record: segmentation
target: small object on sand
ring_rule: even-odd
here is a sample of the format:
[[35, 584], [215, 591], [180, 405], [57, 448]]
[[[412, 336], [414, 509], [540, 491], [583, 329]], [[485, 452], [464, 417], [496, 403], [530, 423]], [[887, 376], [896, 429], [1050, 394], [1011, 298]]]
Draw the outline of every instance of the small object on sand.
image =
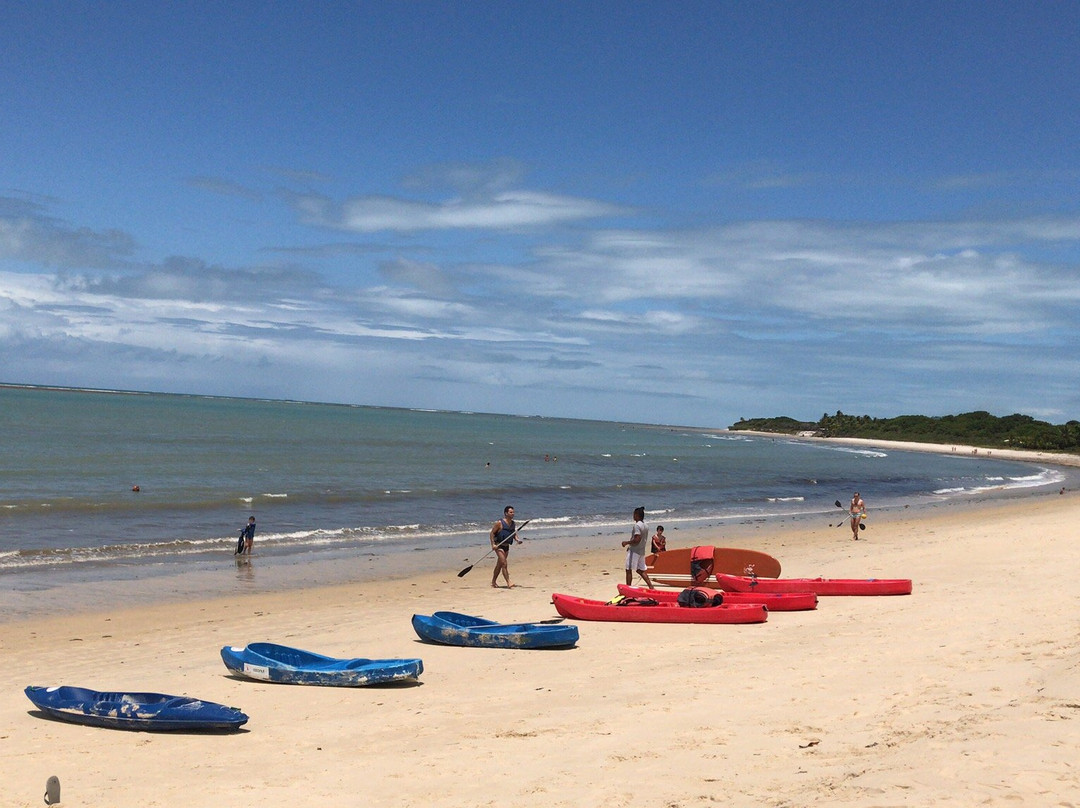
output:
[[54, 805], [60, 803], [60, 781], [55, 775], [48, 778], [46, 784], [46, 790], [44, 796], [44, 802], [48, 805]]

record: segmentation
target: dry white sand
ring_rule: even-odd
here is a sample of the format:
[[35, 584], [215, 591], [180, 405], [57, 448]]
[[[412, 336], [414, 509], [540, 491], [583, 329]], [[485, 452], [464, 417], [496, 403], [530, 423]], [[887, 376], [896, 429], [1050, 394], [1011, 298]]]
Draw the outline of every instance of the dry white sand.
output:
[[[517, 588], [492, 590], [487, 560], [462, 579], [452, 570], [416, 578], [0, 623], [0, 780], [5, 806], [40, 806], [47, 776], [60, 777], [64, 806], [366, 805], [381, 806], [781, 806], [1080, 805], [1080, 656], [1076, 615], [1080, 614], [1080, 498], [1069, 492], [973, 510], [870, 515], [865, 541], [852, 541], [848, 530], [804, 526], [758, 537], [752, 545], [781, 559], [785, 576], [912, 577], [911, 597], [822, 599], [817, 612], [773, 613], [765, 625], [683, 626], [581, 623], [578, 648], [558, 651], [467, 649], [421, 644], [409, 624], [412, 613], [451, 609], [507, 621], [552, 619], [552, 591], [609, 599], [623, 575], [618, 537], [607, 551], [539, 558], [526, 543], [512, 558]], [[30, 683], [187, 694], [239, 707], [251, 716], [243, 731], [230, 734], [151, 734], [84, 727], [41, 718], [22, 692]], [[337, 656], [422, 657], [426, 669], [417, 686], [347, 689], [274, 685], [231, 678], [219, 659], [221, 645], [271, 640]], [[725, 543], [720, 536], [680, 531], [673, 544]]]

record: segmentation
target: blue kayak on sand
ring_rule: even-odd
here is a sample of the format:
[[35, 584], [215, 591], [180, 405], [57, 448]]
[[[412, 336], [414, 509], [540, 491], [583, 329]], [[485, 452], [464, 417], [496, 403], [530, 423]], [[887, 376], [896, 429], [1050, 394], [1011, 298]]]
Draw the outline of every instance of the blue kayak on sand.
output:
[[146, 692], [105, 692], [70, 686], [45, 687], [27, 686], [24, 692], [35, 706], [50, 717], [86, 725], [130, 730], [153, 731], [235, 730], [248, 721], [248, 716], [236, 708], [188, 697]]
[[530, 623], [503, 624], [481, 618], [449, 611], [439, 611], [429, 616], [413, 614], [412, 625], [421, 639], [435, 643], [459, 646], [532, 649], [568, 647], [576, 644], [579, 638], [577, 626]]
[[258, 642], [242, 647], [226, 646], [221, 649], [221, 656], [226, 668], [239, 675], [257, 680], [292, 684], [355, 687], [417, 680], [423, 669], [422, 659], [393, 659], [335, 658], [299, 649], [267, 642]]

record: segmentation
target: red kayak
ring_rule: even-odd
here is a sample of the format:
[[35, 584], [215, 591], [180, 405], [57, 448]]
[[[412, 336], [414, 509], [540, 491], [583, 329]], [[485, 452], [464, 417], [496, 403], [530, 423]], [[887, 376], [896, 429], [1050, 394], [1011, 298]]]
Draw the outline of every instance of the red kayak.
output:
[[620, 605], [555, 593], [551, 599], [559, 614], [567, 618], [581, 620], [621, 622], [717, 624], [757, 623], [766, 622], [768, 610], [763, 604], [736, 604], [697, 608], [682, 607], [675, 603], [660, 603], [654, 601], [654, 605], [630, 604]]
[[[729, 592], [724, 592], [724, 604], [735, 604], [754, 603], [766, 605], [770, 611], [796, 611], [817, 609], [818, 595], [812, 592], [769, 593], [757, 592]], [[675, 602], [680, 590], [665, 590], [642, 588], [619, 584], [618, 589], [619, 593], [628, 597], [654, 598], [660, 602]]]
[[729, 575], [718, 572], [716, 578], [719, 588], [731, 592], [781, 593], [788, 592], [813, 592], [820, 596], [861, 595], [906, 595], [912, 593], [912, 581], [908, 579], [844, 579], [810, 578], [772, 579]]

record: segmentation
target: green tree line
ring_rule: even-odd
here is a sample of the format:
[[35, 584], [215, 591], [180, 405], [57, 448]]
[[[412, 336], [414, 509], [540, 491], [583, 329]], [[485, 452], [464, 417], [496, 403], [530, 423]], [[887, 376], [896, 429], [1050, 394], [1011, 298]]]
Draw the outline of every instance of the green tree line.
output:
[[916, 415], [906, 415], [889, 418], [874, 418], [868, 415], [854, 416], [837, 411], [835, 415], [824, 414], [818, 422], [806, 422], [787, 417], [743, 419], [729, 427], [733, 430], [747, 430], [791, 434], [810, 432], [823, 437], [846, 437], [931, 443], [958, 443], [989, 448], [1011, 448], [1028, 450], [1080, 452], [1080, 421], [1071, 420], [1064, 424], [1056, 425], [1021, 414], [1000, 417], [981, 411], [936, 417]]

